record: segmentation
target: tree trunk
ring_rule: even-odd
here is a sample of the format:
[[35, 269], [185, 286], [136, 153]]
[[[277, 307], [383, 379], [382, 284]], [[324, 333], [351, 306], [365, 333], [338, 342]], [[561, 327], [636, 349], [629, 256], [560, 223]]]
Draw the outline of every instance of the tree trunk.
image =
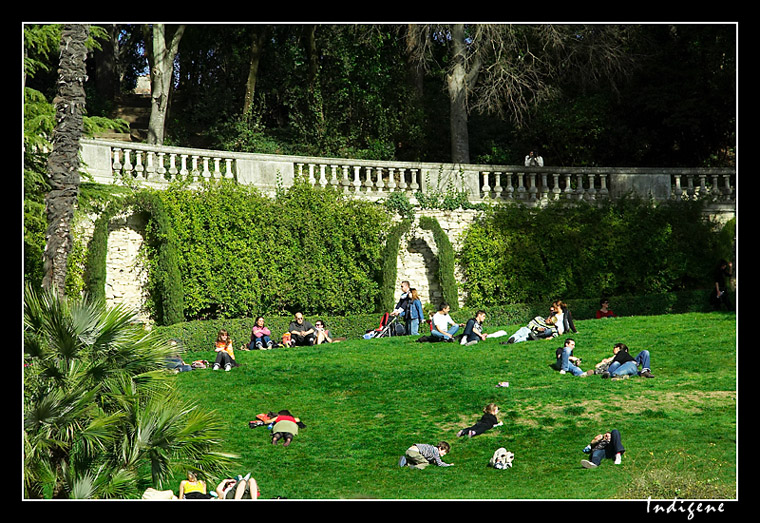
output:
[[179, 43], [186, 27], [185, 25], [178, 26], [171, 39], [171, 45], [167, 48], [166, 42], [166, 24], [154, 24], [152, 30], [152, 52], [153, 60], [151, 72], [151, 110], [147, 140], [148, 144], [159, 145], [163, 144], [165, 132], [166, 119], [169, 102], [169, 97], [172, 87], [174, 59], [178, 51]]
[[465, 62], [466, 49], [464, 39], [464, 27], [459, 24], [451, 27], [453, 52], [453, 63], [451, 71], [447, 76], [447, 83], [450, 105], [451, 158], [452, 163], [469, 163], [469, 144], [467, 98], [467, 74]]
[[260, 26], [254, 26], [253, 31], [251, 53], [249, 72], [246, 88], [246, 92], [244, 102], [243, 112], [246, 117], [250, 116], [249, 114], [252, 109], [257, 79], [258, 69], [268, 31], [268, 26], [262, 25]]
[[71, 225], [77, 200], [80, 181], [79, 170], [79, 143], [82, 132], [85, 106], [86, 57], [87, 49], [85, 44], [89, 34], [89, 25], [73, 24], [64, 26], [61, 38], [57, 94], [53, 101], [56, 109], [56, 124], [52, 140], [52, 150], [48, 159], [48, 167], [51, 189], [45, 200], [48, 225], [45, 250], [43, 254], [43, 288], [57, 292], [59, 296], [65, 295], [65, 285], [67, 262], [73, 241]]

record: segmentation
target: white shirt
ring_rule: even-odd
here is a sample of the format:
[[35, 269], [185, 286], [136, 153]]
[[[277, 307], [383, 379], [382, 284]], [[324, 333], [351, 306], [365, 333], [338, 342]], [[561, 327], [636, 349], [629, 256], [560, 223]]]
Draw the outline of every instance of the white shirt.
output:
[[439, 311], [434, 314], [433, 318], [433, 322], [435, 326], [439, 331], [444, 332], [448, 331], [448, 326], [456, 324], [450, 316], [449, 314], [443, 314]]

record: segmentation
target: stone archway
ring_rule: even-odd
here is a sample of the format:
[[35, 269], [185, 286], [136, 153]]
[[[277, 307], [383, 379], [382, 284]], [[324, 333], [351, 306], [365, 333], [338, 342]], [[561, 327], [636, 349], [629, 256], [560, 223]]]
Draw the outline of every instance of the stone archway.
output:
[[438, 266], [436, 245], [432, 233], [414, 226], [407, 234], [403, 236], [400, 243], [397, 264], [397, 279], [395, 288], [397, 295], [402, 281], [406, 280], [410, 282], [411, 287], [416, 288], [418, 292], [423, 305], [430, 303], [437, 307], [442, 299], [442, 295], [437, 275]]
[[138, 321], [148, 321], [149, 315], [146, 309], [146, 302], [148, 298], [148, 272], [142, 252], [146, 225], [144, 217], [141, 213], [134, 213], [130, 212], [117, 215], [109, 221], [106, 262], [105, 297], [108, 306], [121, 305], [135, 312]]

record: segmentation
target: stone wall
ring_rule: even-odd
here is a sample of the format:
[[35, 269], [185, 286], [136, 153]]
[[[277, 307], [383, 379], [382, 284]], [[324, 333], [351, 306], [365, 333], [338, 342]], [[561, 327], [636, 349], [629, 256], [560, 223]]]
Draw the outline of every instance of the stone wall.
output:
[[[442, 294], [438, 281], [437, 272], [438, 268], [437, 259], [438, 250], [432, 232], [419, 227], [419, 216], [429, 216], [437, 219], [441, 227], [447, 234], [456, 252], [460, 249], [462, 235], [476, 217], [480, 211], [474, 210], [440, 211], [426, 210], [416, 212], [415, 219], [409, 232], [401, 238], [397, 262], [397, 282], [395, 296], [397, 301], [400, 297], [400, 283], [405, 280], [409, 281], [412, 288], [416, 288], [419, 293], [423, 305], [430, 303], [437, 307], [442, 300]], [[463, 305], [465, 297], [460, 284], [459, 295], [459, 306]], [[462, 282], [462, 274], [457, 268], [455, 275], [457, 282]]]
[[[145, 228], [146, 224], [140, 214], [130, 213], [117, 214], [109, 223], [109, 235], [107, 244], [106, 265], [105, 297], [107, 306], [112, 307], [118, 305], [124, 306], [136, 313], [138, 321], [147, 323], [149, 319], [146, 303], [149, 297], [147, 292], [148, 274], [143, 252]], [[96, 216], [83, 216], [77, 225], [77, 240], [87, 245], [92, 237]]]

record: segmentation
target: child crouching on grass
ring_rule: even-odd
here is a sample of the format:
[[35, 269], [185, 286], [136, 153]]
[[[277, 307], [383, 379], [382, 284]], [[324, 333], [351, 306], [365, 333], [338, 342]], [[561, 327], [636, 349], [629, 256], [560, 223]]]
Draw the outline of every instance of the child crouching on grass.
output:
[[429, 465], [434, 463], [438, 466], [448, 467], [453, 465], [453, 463], [445, 463], [440, 459], [450, 451], [450, 446], [446, 441], [441, 441], [435, 446], [427, 444], [418, 444], [412, 445], [400, 459], [399, 464], [400, 467], [407, 466], [417, 469], [423, 469]]

